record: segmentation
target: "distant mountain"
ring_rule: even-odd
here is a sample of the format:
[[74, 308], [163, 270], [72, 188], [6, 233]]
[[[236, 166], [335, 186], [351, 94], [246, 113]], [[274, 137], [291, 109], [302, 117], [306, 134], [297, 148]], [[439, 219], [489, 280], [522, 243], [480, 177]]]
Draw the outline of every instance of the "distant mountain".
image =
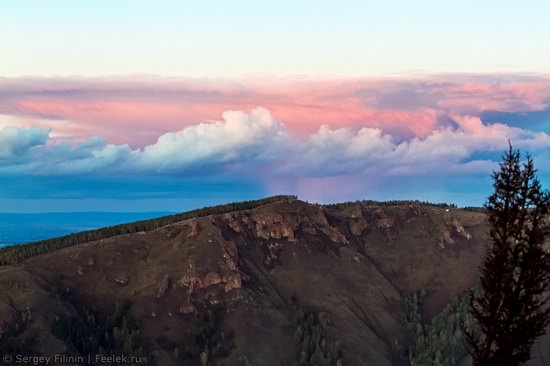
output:
[[[6, 263], [17, 259], [21, 263], [0, 267], [0, 354], [16, 350], [41, 354], [122, 354], [144, 357], [161, 365], [408, 365], [419, 360], [445, 360], [445, 364], [468, 364], [457, 323], [467, 318], [461, 298], [476, 282], [478, 265], [486, 243], [487, 226], [483, 212], [410, 202], [377, 203], [368, 201], [325, 206], [311, 204], [288, 197], [259, 203], [227, 205], [190, 214], [143, 222], [30, 246], [0, 251]], [[548, 339], [543, 339], [535, 351], [530, 365], [544, 365], [550, 357]]]

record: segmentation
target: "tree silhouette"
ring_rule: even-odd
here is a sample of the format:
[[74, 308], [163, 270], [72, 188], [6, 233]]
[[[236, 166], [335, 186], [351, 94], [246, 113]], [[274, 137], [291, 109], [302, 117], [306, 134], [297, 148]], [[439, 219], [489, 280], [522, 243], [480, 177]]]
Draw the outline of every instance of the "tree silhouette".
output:
[[530, 359], [530, 349], [537, 337], [541, 336], [550, 322], [550, 310], [547, 305], [550, 286], [550, 255], [544, 248], [544, 242], [550, 231], [548, 219], [550, 211], [550, 194], [542, 189], [531, 157], [527, 156], [525, 164], [520, 164], [521, 154], [511, 146], [504, 156], [498, 171], [493, 173], [493, 181], [494, 193], [489, 197], [485, 206], [487, 210], [491, 243], [482, 262], [480, 283], [481, 287], [481, 294], [470, 293], [470, 311], [479, 323], [481, 334], [476, 336], [472, 331], [465, 330], [466, 336], [471, 346], [474, 365], [499, 366], [517, 365]]

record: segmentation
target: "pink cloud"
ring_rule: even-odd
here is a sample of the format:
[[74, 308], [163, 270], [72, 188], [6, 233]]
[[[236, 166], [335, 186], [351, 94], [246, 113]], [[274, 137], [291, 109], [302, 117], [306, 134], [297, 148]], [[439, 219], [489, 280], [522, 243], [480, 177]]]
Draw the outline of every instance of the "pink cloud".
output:
[[48, 78], [26, 79], [0, 79], [0, 115], [10, 116], [20, 121], [22, 126], [52, 126], [52, 136], [69, 136], [78, 140], [98, 135], [104, 136], [109, 143], [118, 144], [128, 143], [135, 148], [153, 143], [163, 133], [182, 129], [203, 121], [215, 120], [226, 110], [250, 110], [258, 106], [266, 107], [295, 134], [304, 138], [318, 130], [321, 125], [328, 124], [333, 128], [349, 127], [357, 130], [363, 127], [379, 128], [384, 132], [401, 138], [424, 137], [444, 126], [452, 116], [469, 115], [476, 116], [487, 110], [511, 112], [525, 112], [546, 109], [550, 100], [550, 78], [543, 76], [525, 76], [443, 75], [429, 77], [350, 79], [283, 78], [267, 77], [237, 81], [231, 80], [160, 78], [161, 77], [64, 79]]

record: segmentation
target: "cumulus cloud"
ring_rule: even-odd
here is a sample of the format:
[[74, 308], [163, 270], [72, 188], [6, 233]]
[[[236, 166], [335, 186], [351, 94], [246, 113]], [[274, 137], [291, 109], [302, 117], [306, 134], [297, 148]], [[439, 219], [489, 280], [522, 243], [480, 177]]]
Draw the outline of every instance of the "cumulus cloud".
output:
[[28, 153], [29, 150], [37, 146], [43, 145], [47, 142], [51, 129], [34, 127], [28, 128], [20, 128], [16, 126], [4, 126], [0, 131], [0, 159], [14, 159], [22, 156]]
[[156, 142], [141, 149], [133, 149], [127, 144], [108, 144], [103, 138], [95, 137], [80, 142], [67, 139], [47, 139], [51, 130], [38, 128], [6, 127], [0, 131], [0, 171], [22, 174], [48, 175], [117, 174], [153, 174], [173, 175], [238, 174], [261, 180], [285, 177], [321, 177], [371, 174], [388, 176], [395, 175], [465, 174], [486, 173], [494, 163], [490, 158], [480, 156], [489, 153], [498, 153], [505, 149], [509, 140], [516, 146], [535, 152], [550, 150], [550, 136], [543, 132], [535, 132], [498, 123], [484, 124], [479, 117], [463, 115], [452, 116], [453, 125], [434, 130], [427, 136], [404, 139], [385, 133], [380, 128], [364, 127], [354, 129], [350, 127], [334, 128], [324, 125], [304, 140], [296, 137], [266, 109], [258, 107], [247, 113], [240, 111], [226, 111], [221, 120], [200, 123], [181, 130], [160, 135]]
[[299, 170], [304, 170], [314, 175], [331, 175], [350, 174], [361, 172], [369, 166], [376, 165], [395, 150], [396, 145], [390, 135], [383, 135], [381, 129], [363, 127], [356, 134], [349, 128], [330, 129], [329, 125], [322, 125], [317, 133], [311, 135], [308, 139], [299, 149], [295, 162]]
[[[55, 153], [55, 162], [52, 167], [53, 171], [58, 174], [85, 174], [93, 172], [106, 173], [110, 173], [119, 169], [126, 173], [127, 163], [131, 163], [138, 153], [134, 151], [127, 145], [120, 145], [106, 144], [104, 140], [98, 139], [91, 140], [99, 140], [97, 143], [88, 141], [74, 149], [66, 145], [58, 149]], [[62, 155], [60, 151], [66, 151]], [[62, 156], [68, 157], [63, 160]]]
[[376, 128], [362, 127], [355, 133], [349, 128], [331, 129], [323, 124], [318, 132], [311, 136], [301, 148], [296, 161], [297, 166], [313, 175], [324, 176], [350, 174], [358, 174], [369, 171], [379, 174], [414, 174], [460, 172], [486, 172], [489, 165], [487, 161], [475, 161], [475, 154], [486, 152], [500, 152], [506, 148], [508, 141], [512, 141], [515, 146], [533, 150], [550, 148], [550, 136], [543, 132], [534, 132], [497, 123], [486, 125], [477, 117], [465, 116], [455, 116], [456, 127], [447, 127], [435, 130], [426, 137], [415, 137], [409, 140], [400, 141]]
[[176, 172], [194, 166], [220, 165], [245, 162], [265, 162], [274, 160], [289, 146], [290, 137], [284, 125], [280, 122], [274, 119], [270, 112], [263, 108], [255, 108], [250, 114], [240, 111], [227, 111], [223, 113], [223, 120], [203, 123], [189, 127], [177, 132], [167, 133], [160, 136], [155, 144], [146, 146], [139, 155], [137, 166], [142, 169], [153, 169], [165, 172]]
[[[127, 144], [108, 144], [104, 138], [93, 137], [80, 142], [65, 138], [48, 139], [50, 130], [35, 127], [27, 128], [15, 126], [6, 126], [0, 133], [0, 158], [5, 158], [0, 164], [0, 172], [25, 173], [37, 175], [74, 175], [95, 172], [99, 174], [135, 174], [150, 173], [173, 174], [204, 174], [238, 165], [250, 168], [253, 164], [268, 164], [282, 158], [292, 145], [292, 138], [283, 124], [275, 119], [269, 111], [264, 108], [256, 108], [247, 114], [241, 111], [224, 111], [222, 120], [206, 122], [185, 128], [179, 131], [162, 134], [156, 142], [141, 149], [133, 149]], [[29, 150], [36, 145], [34, 151]]]
[[113, 168], [122, 167], [129, 161], [136, 152], [132, 151], [128, 145], [117, 145], [107, 144], [103, 138], [97, 137], [91, 138], [82, 142], [78, 142], [62, 139], [52, 139], [49, 135], [51, 130], [34, 127], [26, 128], [15, 126], [6, 126], [0, 132], [0, 173], [39, 175], [68, 175], [107, 171]]

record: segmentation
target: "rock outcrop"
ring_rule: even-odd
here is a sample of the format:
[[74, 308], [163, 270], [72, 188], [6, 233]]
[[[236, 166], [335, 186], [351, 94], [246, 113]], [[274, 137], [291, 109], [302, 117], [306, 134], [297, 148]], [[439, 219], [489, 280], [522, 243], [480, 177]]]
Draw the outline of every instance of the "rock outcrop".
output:
[[395, 223], [395, 218], [391, 216], [381, 207], [377, 207], [372, 210], [372, 213], [375, 217], [375, 224], [377, 228], [382, 229], [389, 229], [394, 227]]
[[185, 275], [176, 283], [179, 285], [187, 288], [187, 293], [189, 294], [193, 294], [193, 292], [204, 287], [203, 281], [201, 277], [197, 275], [193, 272], [190, 273]]
[[188, 305], [182, 305], [184, 306], [180, 307], [179, 312], [182, 314], [189, 314], [195, 312], [195, 306], [191, 304], [186, 304]]
[[187, 236], [189, 238], [194, 237], [198, 235], [200, 231], [200, 228], [198, 223], [197, 220], [193, 219], [192, 219], [188, 221], [188, 225], [189, 225], [191, 230]]
[[284, 218], [281, 214], [275, 213], [271, 214], [267, 214], [254, 216], [254, 225], [257, 236], [264, 239], [287, 239], [291, 242], [296, 240], [294, 231], [295, 225]]
[[300, 229], [313, 235], [320, 231], [330, 238], [333, 242], [343, 244], [350, 243], [345, 236], [340, 230], [329, 223], [321, 206], [316, 206], [315, 210], [309, 211], [302, 214], [290, 214], [283, 215], [277, 212], [248, 214], [243, 214], [233, 213], [224, 215], [224, 218], [230, 228], [236, 233], [242, 233], [247, 230], [252, 232], [256, 237], [266, 240], [286, 240], [290, 242], [298, 242], [297, 234]]
[[210, 272], [203, 276], [198, 275], [193, 272], [183, 276], [177, 283], [179, 285], [186, 288], [189, 295], [193, 295], [197, 290], [204, 289], [221, 284], [224, 284], [224, 290], [227, 292], [235, 288], [241, 288], [242, 284], [242, 275], [237, 271], [229, 271], [221, 274], [214, 272]]
[[204, 287], [208, 287], [214, 285], [220, 284], [222, 282], [222, 278], [221, 277], [218, 273], [214, 272], [211, 272], [207, 274], [204, 279], [203, 284]]
[[350, 220], [349, 225], [350, 230], [352, 234], [356, 236], [360, 236], [363, 232], [369, 226], [367, 221], [363, 218], [360, 218], [356, 219]]
[[231, 291], [233, 289], [237, 289], [242, 287], [242, 279], [240, 273], [236, 272], [231, 272], [223, 276], [223, 282], [225, 283], [224, 287], [224, 291], [227, 292]]
[[468, 241], [472, 239], [472, 235], [463, 225], [457, 218], [446, 218], [446, 227], [439, 236], [439, 242], [440, 246], [444, 248], [448, 245], [455, 244], [457, 240], [466, 240]]
[[115, 279], [114, 281], [118, 284], [122, 286], [124, 286], [128, 285], [129, 281], [129, 277], [126, 275], [121, 275], [116, 278]]

